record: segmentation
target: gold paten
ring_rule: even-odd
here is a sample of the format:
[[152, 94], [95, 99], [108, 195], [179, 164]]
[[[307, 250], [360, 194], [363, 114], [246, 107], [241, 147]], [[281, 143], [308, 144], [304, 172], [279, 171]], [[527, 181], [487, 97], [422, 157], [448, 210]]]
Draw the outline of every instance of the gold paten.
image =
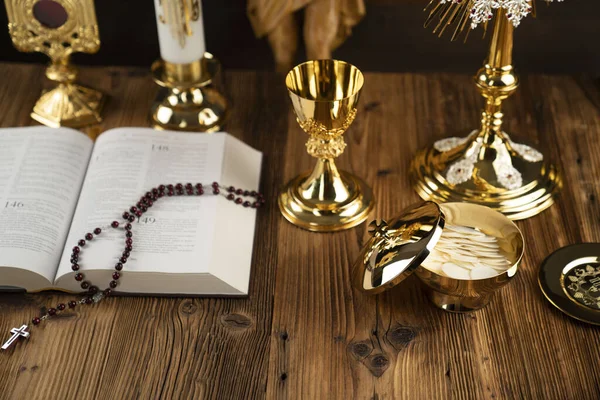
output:
[[[516, 273], [524, 251], [524, 239], [516, 225], [503, 215], [486, 207], [467, 203], [446, 203], [441, 205], [428, 201], [408, 208], [400, 215], [389, 222], [371, 223], [371, 237], [363, 249], [354, 266], [352, 279], [355, 287], [364, 292], [371, 294], [380, 293], [397, 285], [413, 273], [423, 282], [430, 299], [438, 307], [450, 312], [467, 312], [479, 309], [489, 303], [494, 293], [508, 282]], [[435, 247], [446, 225], [455, 225], [476, 228], [489, 235], [496, 237], [502, 253], [511, 264], [507, 270], [492, 278], [476, 280], [462, 280], [440, 275], [421, 266], [424, 261]]]
[[313, 170], [302, 174], [291, 180], [279, 196], [279, 206], [282, 213], [287, 220], [300, 227], [312, 231], [336, 231], [353, 227], [361, 223], [366, 219], [374, 204], [372, 191], [361, 179], [345, 171], [338, 171], [334, 161], [343, 151], [346, 145], [343, 138], [344, 133], [356, 117], [357, 105], [364, 78], [359, 69], [342, 61], [330, 60], [316, 60], [300, 64], [290, 71], [286, 78], [286, 83], [299, 125], [309, 136], [306, 146], [308, 154], [318, 159]]
[[539, 273], [539, 284], [546, 298], [557, 308], [569, 316], [584, 322], [600, 326], [600, 243], [583, 243], [567, 246], [559, 249], [547, 257], [541, 265]]
[[220, 63], [209, 53], [205, 53], [203, 59], [189, 64], [176, 64], [158, 60], [152, 66], [152, 70], [154, 81], [163, 88], [158, 95], [150, 115], [151, 122], [156, 129], [207, 132], [216, 132], [222, 128], [228, 115], [228, 107], [226, 98], [220, 93], [217, 82], [220, 75]]
[[53, 0], [63, 7], [68, 19], [60, 26], [51, 29], [36, 19], [33, 9], [38, 0], [5, 0], [9, 22], [8, 27], [14, 46], [21, 52], [42, 52], [50, 57], [51, 63], [46, 71], [46, 76], [58, 85], [53, 89], [44, 91], [34, 106], [31, 117], [42, 124], [52, 127], [80, 127], [98, 123], [102, 120], [100, 113], [104, 102], [104, 95], [99, 91], [75, 84], [77, 69], [70, 64], [70, 57], [73, 52], [96, 53], [100, 46], [100, 42], [93, 0]]
[[436, 142], [433, 146], [418, 152], [411, 164], [410, 174], [414, 189], [424, 199], [439, 202], [464, 201], [484, 205], [503, 213], [513, 220], [523, 219], [536, 215], [553, 204], [562, 182], [558, 167], [544, 159], [543, 155], [533, 148], [512, 141], [502, 127], [503, 114], [501, 110], [502, 101], [516, 91], [519, 82], [512, 65], [513, 27], [501, 8], [497, 13], [488, 56], [484, 66], [475, 77], [477, 88], [486, 101], [481, 120], [481, 127], [464, 138], [451, 138]]

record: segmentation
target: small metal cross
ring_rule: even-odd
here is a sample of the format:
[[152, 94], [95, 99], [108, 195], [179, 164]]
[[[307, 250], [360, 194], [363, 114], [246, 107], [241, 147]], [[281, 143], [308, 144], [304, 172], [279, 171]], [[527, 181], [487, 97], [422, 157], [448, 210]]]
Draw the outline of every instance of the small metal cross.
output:
[[12, 328], [11, 331], [12, 335], [7, 342], [3, 345], [1, 349], [4, 350], [8, 349], [18, 338], [23, 337], [28, 338], [30, 334], [27, 329], [28, 329], [28, 325], [23, 325], [19, 328]]

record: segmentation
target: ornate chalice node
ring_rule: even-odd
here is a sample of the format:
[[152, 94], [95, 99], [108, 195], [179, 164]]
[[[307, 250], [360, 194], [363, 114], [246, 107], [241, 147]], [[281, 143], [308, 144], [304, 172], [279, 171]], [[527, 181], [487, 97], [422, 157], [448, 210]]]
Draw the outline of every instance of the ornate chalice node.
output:
[[355, 67], [342, 61], [330, 60], [317, 60], [300, 64], [290, 71], [286, 78], [286, 83], [299, 125], [309, 136], [306, 146], [307, 152], [318, 160], [313, 170], [302, 174], [291, 180], [284, 189], [279, 198], [279, 207], [286, 220], [302, 228], [313, 231], [335, 231], [350, 228], [364, 222], [374, 203], [371, 189], [359, 178], [347, 172], [338, 170], [334, 162], [335, 158], [342, 154], [346, 145], [342, 136], [356, 117], [356, 108], [364, 81], [362, 73]]

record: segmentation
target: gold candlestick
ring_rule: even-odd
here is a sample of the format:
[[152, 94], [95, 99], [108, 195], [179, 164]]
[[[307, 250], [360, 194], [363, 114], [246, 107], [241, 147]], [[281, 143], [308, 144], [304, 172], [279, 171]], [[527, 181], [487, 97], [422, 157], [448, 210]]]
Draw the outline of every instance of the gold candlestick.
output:
[[[484, 205], [503, 213], [513, 220], [524, 219], [535, 215], [552, 205], [555, 197], [563, 184], [557, 167], [546, 160], [540, 152], [531, 147], [513, 141], [502, 128], [503, 115], [501, 108], [502, 102], [517, 90], [519, 81], [512, 65], [513, 25], [506, 15], [505, 10], [501, 8], [497, 12], [487, 60], [474, 78], [477, 88], [486, 101], [482, 115], [480, 128], [471, 132], [467, 137], [452, 137], [435, 142], [432, 146], [417, 153], [411, 164], [410, 174], [414, 188], [423, 199], [439, 202], [469, 202]], [[461, 4], [442, 4], [448, 11], [455, 5], [459, 11]], [[438, 26], [447, 26], [452, 22], [444, 23]]]
[[33, 109], [31, 117], [41, 123], [51, 127], [81, 127], [101, 122], [100, 112], [105, 98], [101, 92], [76, 84], [77, 69], [70, 64], [70, 55], [75, 52], [94, 53], [98, 51], [100, 43], [93, 0], [5, 0], [9, 22], [9, 30], [14, 46], [21, 52], [42, 52], [50, 57], [51, 63], [46, 71], [46, 76], [58, 85], [53, 89], [43, 92]]
[[209, 53], [205, 53], [203, 59], [187, 64], [178, 64], [166, 62], [162, 60], [156, 61], [152, 66], [152, 70], [154, 81], [163, 88], [159, 93], [150, 115], [151, 121], [156, 129], [207, 132], [219, 131], [225, 122], [228, 111], [227, 102], [224, 96], [219, 92], [216, 80], [220, 73], [220, 63]]
[[355, 67], [342, 61], [330, 60], [317, 60], [300, 64], [290, 71], [286, 78], [286, 83], [299, 125], [310, 136], [306, 145], [308, 154], [318, 159], [313, 171], [302, 174], [290, 181], [279, 197], [279, 206], [284, 217], [292, 223], [302, 228], [313, 231], [335, 231], [350, 228], [359, 224], [365, 220], [373, 206], [374, 202], [371, 190], [361, 179], [349, 173], [337, 169], [334, 159], [341, 155], [346, 145], [343, 139], [343, 134], [354, 120], [357, 111], [356, 107], [364, 80], [362, 73]]

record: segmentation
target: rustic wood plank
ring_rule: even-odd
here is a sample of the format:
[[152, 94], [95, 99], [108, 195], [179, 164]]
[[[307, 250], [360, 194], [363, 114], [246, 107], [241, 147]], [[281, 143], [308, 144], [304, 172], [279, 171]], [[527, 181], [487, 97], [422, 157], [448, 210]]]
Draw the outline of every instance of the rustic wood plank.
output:
[[[520, 90], [505, 104], [506, 128], [519, 140], [532, 142], [560, 164], [565, 174], [565, 187], [557, 204], [539, 216], [519, 223], [528, 243], [525, 258], [517, 278], [499, 293], [488, 308], [468, 315], [453, 315], [430, 306], [416, 278], [411, 277], [402, 286], [379, 296], [365, 296], [350, 287], [350, 269], [365, 238], [366, 226], [335, 234], [314, 234], [296, 228], [281, 218], [276, 206], [277, 191], [291, 177], [313, 165], [304, 148], [306, 137], [294, 120], [281, 77], [266, 73], [237, 71], [226, 74], [226, 86], [234, 106], [228, 131], [265, 153], [262, 186], [270, 205], [259, 213], [250, 295], [247, 299], [113, 298], [87, 309], [66, 313], [42, 326], [28, 342], [0, 356], [0, 398], [328, 398], [596, 398], [600, 396], [600, 334], [597, 328], [572, 320], [553, 308], [544, 298], [537, 285], [538, 264], [552, 251], [571, 242], [600, 241], [600, 86], [588, 77], [524, 76]], [[357, 120], [346, 135], [348, 150], [339, 159], [339, 167], [353, 171], [371, 183], [378, 203], [370, 218], [389, 218], [417, 199], [406, 180], [409, 160], [417, 149], [447, 135], [467, 132], [477, 124], [482, 101], [468, 76], [448, 74], [368, 74]], [[147, 112], [157, 90], [145, 69], [119, 68], [83, 69], [80, 81], [110, 94], [104, 123], [85, 132], [92, 136], [116, 126], [147, 126]], [[33, 125], [28, 112], [45, 83], [42, 67], [0, 63], [0, 123], [1, 127]], [[72, 298], [59, 293], [0, 294], [1, 333], [45, 307]]]

